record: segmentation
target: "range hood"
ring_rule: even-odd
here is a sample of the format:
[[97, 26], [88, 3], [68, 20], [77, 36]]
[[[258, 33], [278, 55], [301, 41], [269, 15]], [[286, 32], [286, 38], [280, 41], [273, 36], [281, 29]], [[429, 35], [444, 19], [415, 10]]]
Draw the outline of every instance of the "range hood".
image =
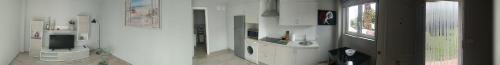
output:
[[266, 17], [279, 16], [278, 7], [278, 0], [263, 0], [264, 2], [264, 12], [260, 15]]

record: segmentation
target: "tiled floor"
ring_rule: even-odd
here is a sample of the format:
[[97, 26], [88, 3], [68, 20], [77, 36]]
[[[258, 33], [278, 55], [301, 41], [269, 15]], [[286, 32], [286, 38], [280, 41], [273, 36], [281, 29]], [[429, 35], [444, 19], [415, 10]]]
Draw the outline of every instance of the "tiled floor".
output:
[[[238, 57], [234, 55], [234, 52], [230, 50], [224, 50], [212, 53], [209, 55], [203, 55], [207, 52], [206, 51], [205, 49], [197, 48], [195, 52], [200, 53], [202, 54], [196, 54], [193, 58], [193, 65], [257, 65], [257, 64], [248, 61]], [[39, 58], [32, 57], [27, 54], [29, 53], [21, 53], [12, 61], [10, 65], [97, 65], [98, 63], [101, 59], [102, 58], [94, 53], [96, 52], [92, 52], [90, 56], [90, 57], [78, 60], [61, 62], [52, 62], [40, 61]], [[109, 59], [109, 65], [133, 65], [113, 56]], [[326, 64], [319, 64], [322, 65], [328, 65]], [[263, 65], [264, 64], [259, 64], [259, 65]]]
[[206, 57], [207, 52], [206, 45], [207, 44], [197, 44], [195, 48], [195, 52], [193, 53], [195, 53], [193, 58], [201, 58]]
[[[196, 65], [258, 65], [254, 63], [253, 63], [238, 57], [234, 55], [234, 52], [230, 50], [224, 50], [216, 52], [209, 54], [211, 55], [205, 56], [195, 56], [193, 59], [193, 64]], [[199, 52], [198, 50], [197, 52]], [[195, 55], [197, 55], [196, 53]]]
[[[27, 53], [21, 53], [12, 61], [10, 65], [98, 65], [98, 63], [102, 60], [100, 56], [94, 53], [96, 52], [92, 52], [90, 56], [90, 57], [82, 59], [72, 61], [56, 62], [51, 62], [43, 61], [39, 60], [39, 58], [29, 56], [29, 54]], [[113, 56], [112, 55], [110, 59], [109, 57], [109, 65], [133, 65], [127, 62], [117, 58]]]
[[[195, 56], [193, 58], [193, 65], [257, 65], [256, 63], [253, 63], [246, 60], [238, 57], [233, 54], [235, 53], [231, 50], [226, 49], [226, 50], [219, 51], [212, 53], [209, 56], [203, 54], [206, 54], [206, 49], [203, 47], [195, 47]], [[322, 63], [318, 65], [329, 65], [326, 63]], [[260, 63], [258, 65], [264, 65], [266, 64]], [[200, 46], [202, 46], [201, 44]]]

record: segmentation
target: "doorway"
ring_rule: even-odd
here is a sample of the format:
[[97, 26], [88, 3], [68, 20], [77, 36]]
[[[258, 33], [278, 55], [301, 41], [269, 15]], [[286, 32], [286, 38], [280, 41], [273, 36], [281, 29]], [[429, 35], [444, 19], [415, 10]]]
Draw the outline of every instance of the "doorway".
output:
[[425, 45], [425, 65], [461, 65], [462, 49], [462, 42], [461, 44], [462, 36], [462, 29], [460, 17], [461, 16], [460, 12], [459, 1], [455, 1], [451, 0], [447, 1], [435, 0], [428, 0], [426, 3], [426, 21], [425, 40], [426, 38]]
[[193, 8], [193, 18], [194, 24], [193, 22], [194, 33], [196, 37], [196, 40], [194, 48], [195, 52], [194, 53], [194, 57], [192, 58], [201, 58], [206, 56], [207, 54], [208, 56], [207, 49], [207, 41], [206, 20], [206, 8]]

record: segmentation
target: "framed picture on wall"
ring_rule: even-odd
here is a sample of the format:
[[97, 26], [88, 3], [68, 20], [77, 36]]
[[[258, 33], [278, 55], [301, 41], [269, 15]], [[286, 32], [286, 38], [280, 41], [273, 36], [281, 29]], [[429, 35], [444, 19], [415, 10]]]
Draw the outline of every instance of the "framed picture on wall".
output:
[[148, 28], [160, 28], [161, 24], [160, 23], [161, 20], [160, 15], [161, 17], [160, 10], [160, 0], [126, 0], [126, 13], [125, 18], [126, 16], [125, 26], [141, 27]]
[[336, 25], [337, 23], [337, 13], [336, 11], [326, 10], [318, 10], [318, 25]]

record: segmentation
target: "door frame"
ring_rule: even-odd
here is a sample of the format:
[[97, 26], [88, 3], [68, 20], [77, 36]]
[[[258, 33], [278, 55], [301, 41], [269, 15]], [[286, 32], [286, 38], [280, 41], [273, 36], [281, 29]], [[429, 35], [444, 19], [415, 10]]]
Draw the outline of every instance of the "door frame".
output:
[[[205, 12], [205, 36], [206, 48], [206, 52], [207, 54], [205, 55], [210, 55], [210, 54], [209, 50], [210, 48], [209, 44], [210, 46], [209, 37], [210, 36], [208, 30], [209, 30], [208, 23], [209, 25], [208, 20], [208, 8], [206, 7], [192, 7], [192, 10], [204, 10]], [[194, 34], [195, 38], [197, 38], [196, 35], [197, 34]], [[196, 42], [194, 44], [196, 47]], [[194, 11], [193, 12], [194, 14]], [[194, 17], [193, 18], [194, 20]], [[193, 22], [194, 24], [194, 21]]]

